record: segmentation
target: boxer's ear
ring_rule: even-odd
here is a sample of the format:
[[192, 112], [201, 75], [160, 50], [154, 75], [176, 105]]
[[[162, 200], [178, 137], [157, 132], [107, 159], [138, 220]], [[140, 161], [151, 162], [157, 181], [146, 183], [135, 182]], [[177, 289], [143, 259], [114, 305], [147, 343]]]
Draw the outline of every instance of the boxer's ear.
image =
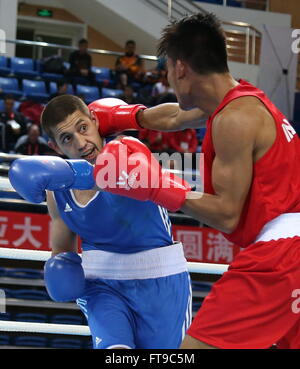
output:
[[183, 61], [179, 59], [176, 60], [175, 68], [175, 72], [178, 79], [182, 79], [186, 76], [187, 72], [187, 64]]
[[64, 155], [64, 153], [60, 150], [58, 146], [54, 141], [50, 140], [48, 140], [48, 145], [49, 147], [60, 155]]
[[99, 128], [99, 121], [97, 116], [93, 110], [91, 110], [90, 113], [90, 117], [92, 121], [96, 124], [97, 128]]

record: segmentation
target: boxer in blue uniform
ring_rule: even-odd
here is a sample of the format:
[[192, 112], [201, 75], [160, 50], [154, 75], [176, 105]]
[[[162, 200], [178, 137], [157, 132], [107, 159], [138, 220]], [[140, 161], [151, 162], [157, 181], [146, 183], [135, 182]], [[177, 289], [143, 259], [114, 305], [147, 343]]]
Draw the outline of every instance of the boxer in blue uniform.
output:
[[[67, 301], [75, 299], [86, 317], [92, 334], [94, 348], [121, 348], [170, 349], [179, 347], [191, 322], [191, 286], [182, 244], [173, 241], [170, 221], [167, 210], [149, 201], [143, 202], [102, 191], [83, 181], [70, 167], [65, 160], [58, 157], [32, 157], [15, 161], [10, 169], [9, 176], [12, 184], [23, 197], [32, 202], [43, 202], [43, 193], [47, 190], [47, 204], [52, 221], [51, 238], [52, 256], [45, 265], [45, 280], [47, 289], [51, 297], [57, 301]], [[76, 161], [86, 160], [93, 165], [104, 143], [99, 133], [99, 120], [94, 117], [82, 101], [74, 96], [65, 95], [53, 99], [46, 107], [42, 116], [42, 126], [50, 138], [49, 146], [60, 154]], [[82, 260], [77, 253], [77, 234], [82, 239]]]

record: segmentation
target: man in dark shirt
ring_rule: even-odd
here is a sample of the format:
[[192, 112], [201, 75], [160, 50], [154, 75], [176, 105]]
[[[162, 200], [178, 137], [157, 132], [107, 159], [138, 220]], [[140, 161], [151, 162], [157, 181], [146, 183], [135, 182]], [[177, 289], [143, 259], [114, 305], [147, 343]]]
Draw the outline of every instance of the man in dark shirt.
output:
[[27, 135], [21, 137], [18, 141], [15, 147], [15, 151], [17, 154], [30, 155], [56, 155], [54, 151], [50, 149], [46, 142], [40, 135], [40, 127], [34, 124], [29, 127]]
[[17, 140], [21, 135], [26, 133], [27, 129], [27, 126], [30, 122], [24, 115], [19, 112], [14, 111], [14, 106], [15, 100], [12, 95], [7, 95], [4, 100], [4, 110], [0, 112], [0, 124], [1, 122], [0, 131], [1, 137], [0, 146], [2, 151], [7, 152], [12, 151]]
[[88, 41], [85, 39], [81, 39], [78, 44], [79, 49], [72, 52], [69, 58], [70, 68], [65, 75], [72, 77], [81, 77], [82, 79], [86, 79], [90, 84], [94, 83], [95, 79], [94, 72], [93, 74], [91, 70], [92, 64], [92, 58], [88, 51]]

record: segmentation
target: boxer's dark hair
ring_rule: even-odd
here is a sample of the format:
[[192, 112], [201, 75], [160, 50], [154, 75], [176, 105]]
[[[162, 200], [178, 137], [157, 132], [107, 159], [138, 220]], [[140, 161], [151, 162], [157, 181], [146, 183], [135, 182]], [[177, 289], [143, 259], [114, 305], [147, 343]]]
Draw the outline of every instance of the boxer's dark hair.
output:
[[188, 63], [195, 72], [205, 75], [213, 73], [225, 73], [229, 72], [227, 60], [226, 38], [220, 22], [214, 14], [210, 13], [204, 15], [199, 13], [191, 16], [187, 16], [179, 20], [171, 22], [168, 26], [164, 28], [161, 38], [158, 45], [158, 56], [167, 56], [174, 62], [179, 59]]
[[88, 117], [90, 116], [89, 110], [87, 106], [82, 99], [76, 96], [67, 94], [55, 97], [47, 104], [42, 113], [41, 118], [41, 125], [44, 131], [51, 140], [55, 141], [52, 129], [56, 127], [60, 123], [64, 121], [67, 117], [73, 113], [78, 110]]

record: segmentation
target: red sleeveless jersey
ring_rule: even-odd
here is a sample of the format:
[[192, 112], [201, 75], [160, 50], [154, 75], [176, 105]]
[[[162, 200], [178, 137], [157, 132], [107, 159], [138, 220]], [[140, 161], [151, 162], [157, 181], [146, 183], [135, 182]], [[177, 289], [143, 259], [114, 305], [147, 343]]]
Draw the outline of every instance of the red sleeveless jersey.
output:
[[239, 80], [240, 84], [228, 92], [221, 103], [207, 121], [207, 130], [203, 141], [202, 150], [204, 154], [204, 192], [210, 194], [214, 194], [214, 189], [212, 183], [212, 166], [215, 155], [212, 138], [212, 124], [215, 117], [225, 106], [233, 100], [243, 96], [253, 96], [258, 98], [266, 107], [273, 117], [276, 124], [276, 138], [272, 146], [263, 157], [253, 164], [253, 176], [251, 186], [243, 208], [239, 223], [237, 227], [233, 233], [224, 235], [228, 240], [241, 247], [245, 247], [253, 242], [265, 224], [281, 214], [300, 212], [300, 141], [295, 131], [284, 116], [267, 97], [263, 92], [244, 80]]

